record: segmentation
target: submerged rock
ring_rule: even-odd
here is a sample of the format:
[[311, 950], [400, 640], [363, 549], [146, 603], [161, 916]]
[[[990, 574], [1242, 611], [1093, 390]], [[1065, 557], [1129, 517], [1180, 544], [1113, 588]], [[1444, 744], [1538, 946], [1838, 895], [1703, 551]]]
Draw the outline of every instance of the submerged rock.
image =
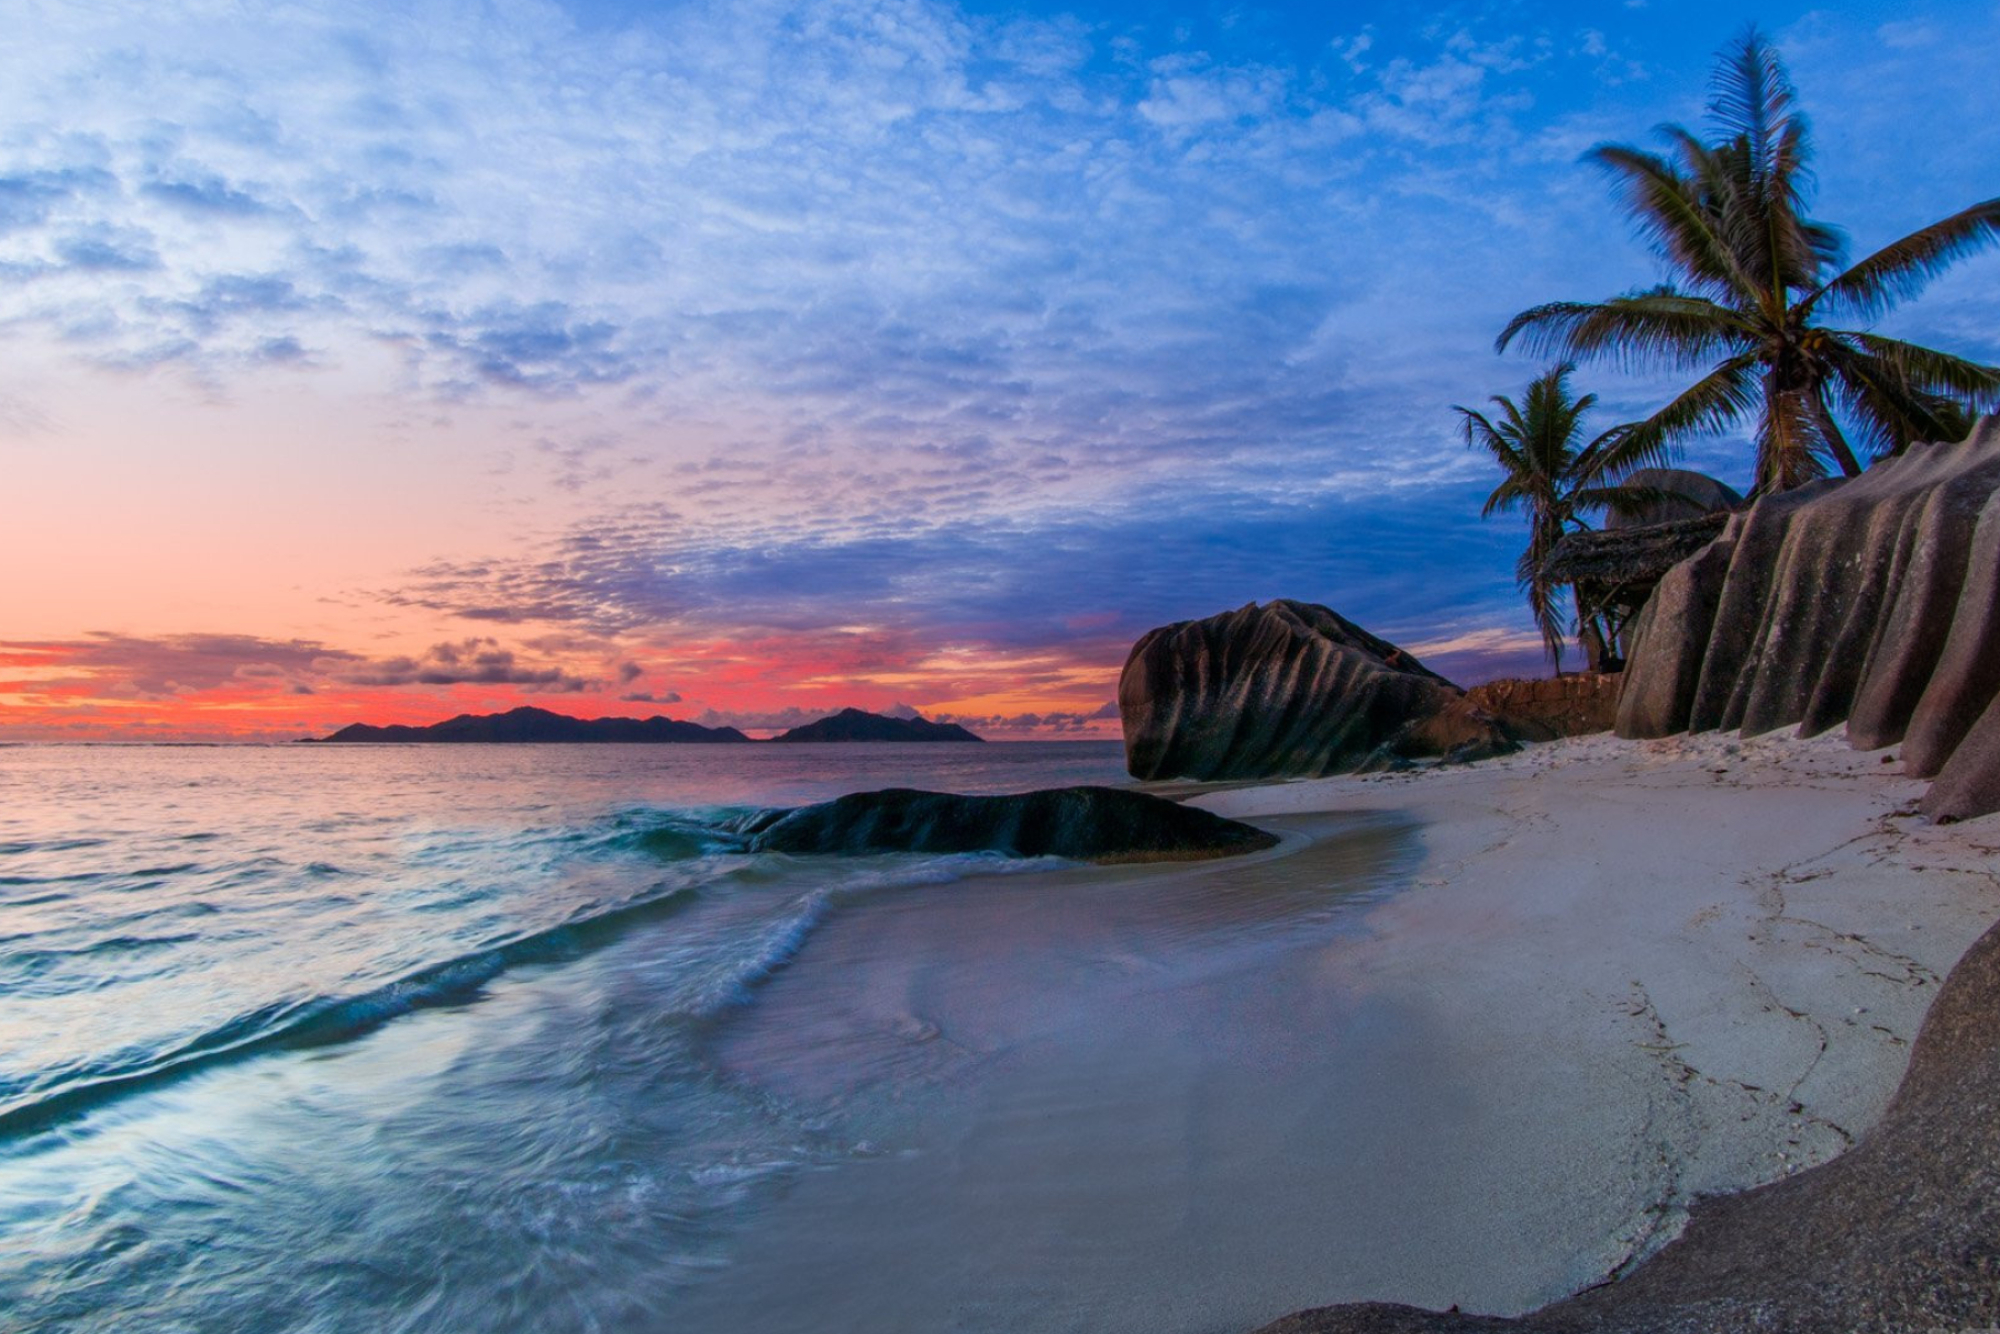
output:
[[1501, 721], [1467, 701], [1464, 692], [1391, 643], [1376, 637], [1323, 606], [1283, 599], [1149, 631], [1132, 649], [1121, 675], [1118, 696], [1129, 771], [1138, 778], [1228, 779], [1339, 774], [1421, 759], [1473, 760], [1516, 750], [1517, 738]]
[[901, 789], [854, 794], [797, 810], [767, 812], [744, 828], [750, 851], [801, 854], [860, 854], [898, 852], [942, 854], [994, 852], [1021, 857], [1049, 856], [1092, 861], [1193, 860], [1252, 852], [1275, 846], [1277, 838], [1249, 825], [1145, 793], [1102, 787], [1074, 787], [996, 796], [971, 796]]
[[1955, 820], [2000, 808], [2000, 577], [2000, 419], [1986, 421], [1966, 441], [1919, 446], [1848, 481], [1830, 480], [1764, 499], [1732, 518], [1715, 542], [1668, 572], [1639, 618], [1616, 724], [1621, 737], [1658, 737], [1686, 730], [1739, 729], [1751, 735], [1797, 724], [1807, 736], [1846, 723], [1852, 743], [1865, 750], [1900, 744], [1907, 773], [1938, 779], [1924, 803], [1932, 818]]
[[1682, 1235], [1628, 1275], [1515, 1320], [1422, 1311], [1379, 1303], [1325, 1308], [1293, 1315], [1265, 1327], [1261, 1334], [1557, 1334], [1749, 1334], [1767, 1331], [1985, 1329], [2000, 1326], [2000, 1101], [2000, 926], [1993, 927], [1967, 952], [1942, 986], [1912, 1048], [1910, 1068], [1879, 1125], [1840, 1158], [1752, 1191], [1698, 1202]]

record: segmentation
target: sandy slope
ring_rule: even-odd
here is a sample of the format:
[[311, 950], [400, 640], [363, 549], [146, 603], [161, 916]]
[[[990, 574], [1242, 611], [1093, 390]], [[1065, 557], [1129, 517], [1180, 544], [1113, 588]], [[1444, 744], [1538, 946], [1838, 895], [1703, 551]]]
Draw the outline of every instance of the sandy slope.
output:
[[[2000, 818], [1934, 828], [1913, 813], [1923, 784], [1901, 778], [1889, 752], [1854, 753], [1837, 734], [1806, 740], [1708, 735], [1636, 743], [1603, 736], [1561, 742], [1468, 769], [1284, 784], [1199, 797], [1206, 808], [1245, 819], [1323, 809], [1396, 811], [1422, 820], [1428, 849], [1415, 886], [1371, 912], [1372, 939], [1342, 957], [1355, 982], [1410, 1008], [1473, 1069], [1485, 1063], [1507, 1090], [1562, 1089], [1580, 1065], [1603, 1097], [1536, 1108], [1541, 1131], [1581, 1163], [1620, 1159], [1630, 1171], [1623, 1218], [1601, 1231], [1536, 1208], [1532, 1197], [1493, 1200], [1496, 1245], [1574, 1256], [1566, 1281], [1574, 1285], [1621, 1270], [1674, 1235], [1693, 1197], [1756, 1185], [1834, 1156], [1877, 1119], [1906, 1067], [1908, 1046], [1942, 976], [2000, 912]], [[1431, 1255], [1467, 1310], [1517, 1312], [1526, 1294], [1496, 1289], [1478, 1255]], [[1494, 1143], [1489, 1152], [1546, 1154], [1546, 1146]], [[1646, 1111], [1635, 1126], [1628, 1113], [1635, 1091]], [[1404, 1299], [1445, 1306], [1436, 1292]], [[1335, 1293], [1328, 1301], [1389, 1294]]]

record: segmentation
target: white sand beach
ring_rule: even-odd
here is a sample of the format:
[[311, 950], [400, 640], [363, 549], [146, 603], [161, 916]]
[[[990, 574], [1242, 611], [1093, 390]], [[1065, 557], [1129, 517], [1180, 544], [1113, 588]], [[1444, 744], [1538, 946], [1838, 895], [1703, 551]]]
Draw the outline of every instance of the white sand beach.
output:
[[1299, 1307], [1368, 1298], [1514, 1314], [1621, 1271], [1673, 1236], [1691, 1199], [1767, 1181], [1836, 1155], [1881, 1114], [1938, 980], [2000, 913], [2000, 819], [1934, 828], [1913, 814], [1922, 785], [1840, 738], [1705, 736], [1650, 742], [1584, 737], [1467, 768], [1265, 785], [1202, 794], [1198, 804], [1284, 832], [1277, 851], [1236, 861], [998, 877], [892, 896], [841, 915], [715, 1044], [724, 1065], [757, 1084], [847, 1106], [882, 1138], [875, 1159], [803, 1178], [760, 1212], [689, 1317], [709, 1329], [1243, 1330]]

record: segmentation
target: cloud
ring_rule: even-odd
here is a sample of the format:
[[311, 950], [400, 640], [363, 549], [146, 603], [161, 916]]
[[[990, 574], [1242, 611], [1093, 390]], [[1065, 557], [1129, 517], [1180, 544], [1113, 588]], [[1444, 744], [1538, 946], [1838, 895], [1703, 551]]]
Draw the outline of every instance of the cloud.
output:
[[666, 705], [681, 703], [684, 698], [677, 692], [668, 692], [657, 694], [646, 692], [637, 692], [619, 695], [620, 702], [639, 702]]
[[419, 685], [436, 686], [466, 684], [525, 686], [531, 690], [564, 693], [586, 690], [592, 683], [555, 666], [529, 666], [521, 664], [512, 650], [501, 647], [495, 639], [475, 637], [452, 643], [436, 644], [420, 657], [399, 656], [373, 661], [334, 673], [345, 684], [370, 687]]
[[1247, 495], [1155, 493], [1136, 513], [1049, 513], [1032, 524], [968, 521], [853, 535], [767, 525], [749, 542], [691, 531], [675, 516], [641, 512], [580, 525], [545, 551], [457, 566], [435, 564], [383, 599], [476, 621], [549, 622], [647, 643], [768, 631], [812, 637], [860, 625], [910, 644], [913, 654], [940, 643], [1000, 651], [1066, 647], [1114, 656], [1150, 626], [1281, 595], [1323, 600], [1391, 637], [1420, 635], [1473, 602], [1513, 601], [1511, 562], [1519, 539], [1511, 523], [1467, 527], [1462, 516], [1476, 513], [1485, 488], [1466, 482], [1385, 498], [1320, 498], [1287, 504]]
[[1103, 708], [1093, 712], [1057, 711], [978, 715], [939, 714], [938, 721], [955, 723], [981, 735], [1024, 735], [1044, 738], [1059, 737], [1083, 737], [1102, 738], [1118, 736], [1117, 729], [1104, 726], [1106, 720], [1116, 721], [1119, 715], [1113, 704], [1108, 715]]
[[[987, 699], [968, 660], [1004, 662], [1046, 705], [1011, 698], [969, 707], [1003, 720], [1085, 713], [1134, 636], [1152, 625], [1281, 594], [1322, 600], [1402, 643], [1438, 643], [1452, 673], [1518, 660], [1525, 617], [1509, 575], [1519, 531], [1475, 518], [1489, 478], [1452, 435], [1450, 407], [1519, 388], [1536, 368], [1492, 355], [1491, 333], [1526, 304], [1626, 290], [1653, 273], [1579, 150], [1668, 119], [1698, 120], [1709, 53], [1737, 22], [1732, 14], [1593, 13], [1588, 33], [1556, 6], [1477, 7], [1339, 33], [1318, 19], [1258, 38], [1265, 14], [1136, 28], [911, 0], [649, 6], [591, 17], [539, 0], [455, 6], [252, 7], [221, 26], [194, 0], [139, 7], [34, 6], [0, 59], [0, 334], [41, 404], [88, 403], [109, 379], [167, 421], [106, 449], [103, 488], [65, 499], [78, 525], [153, 496], [120, 491], [119, 453], [206, 435], [218, 406], [309, 383], [327, 437], [396, 452], [368, 481], [407, 489], [455, 545], [377, 594], [378, 603], [487, 646], [292, 661], [277, 634], [256, 649], [304, 689], [682, 691], [702, 707], [733, 708], [788, 663], [819, 698]], [[1874, 41], [1876, 19], [1822, 11], [1782, 33], [1819, 131], [1828, 211], [1865, 245], [1983, 197], [2000, 125], [1982, 56], [2000, 30], [1989, 8], [1909, 15]], [[113, 649], [62, 631], [115, 689], [147, 698], [229, 688], [244, 657], [169, 637]], [[2000, 268], [1969, 264], [1884, 329], [2000, 360]], [[271, 447], [271, 480], [209, 503], [291, 505], [324, 478], [323, 456]], [[1664, 384], [1587, 368], [1606, 423], [1657, 405]], [[410, 559], [349, 529], [344, 570], [380, 571]], [[46, 411], [0, 398], [11, 428], [47, 427]], [[1739, 440], [1696, 456], [1732, 468], [1748, 457]], [[549, 630], [593, 646], [537, 648]]]
[[70, 698], [174, 700], [246, 692], [308, 695], [331, 689], [472, 685], [521, 687], [530, 692], [570, 693], [593, 687], [597, 683], [558, 665], [525, 663], [492, 638], [476, 637], [434, 645], [421, 655], [378, 658], [308, 640], [276, 640], [242, 634], [189, 634], [152, 637], [99, 632], [73, 641], [0, 641], [0, 692]]
[[753, 710], [705, 710], [691, 720], [702, 726], [714, 728], [731, 727], [746, 731], [770, 731], [787, 730], [808, 724], [837, 712], [839, 708], [821, 708], [792, 705], [775, 709]]

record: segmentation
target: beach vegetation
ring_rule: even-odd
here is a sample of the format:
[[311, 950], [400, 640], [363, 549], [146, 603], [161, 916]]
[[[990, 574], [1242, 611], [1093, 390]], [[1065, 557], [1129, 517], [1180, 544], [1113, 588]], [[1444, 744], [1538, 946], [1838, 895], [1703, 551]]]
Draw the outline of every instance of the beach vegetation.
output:
[[1977, 203], [1848, 263], [1843, 232], [1810, 216], [1813, 148], [1809, 127], [1778, 51], [1753, 26], [1722, 52], [1711, 84], [1709, 138], [1678, 124], [1661, 127], [1664, 152], [1607, 142], [1585, 156], [1612, 176], [1629, 217], [1669, 270], [1668, 281], [1605, 301], [1553, 301], [1516, 314], [1496, 343], [1566, 360], [1609, 359], [1631, 370], [1701, 372], [1698, 379], [1650, 416], [1621, 427], [1620, 453], [1638, 466], [1669, 461], [1687, 437], [1754, 425], [1756, 494], [1785, 490], [1834, 472], [1853, 477], [1870, 461], [1900, 453], [1916, 442], [1963, 438], [1977, 413], [2000, 404], [2000, 369], [1876, 332], [1867, 327], [1957, 261], [2000, 240], [2000, 198]]
[[[1515, 565], [1517, 578], [1558, 675], [1569, 620], [1547, 571], [1548, 556], [1567, 532], [1587, 527], [1583, 513], [1641, 497], [1625, 495], [1611, 482], [1634, 465], [1628, 430], [1618, 426], [1585, 441], [1583, 420], [1598, 400], [1595, 394], [1574, 395], [1568, 382], [1575, 366], [1566, 362], [1552, 366], [1530, 383], [1519, 402], [1505, 395], [1493, 395], [1491, 412], [1455, 405], [1468, 446], [1487, 452], [1500, 467], [1504, 476], [1483, 503], [1482, 519], [1498, 513], [1523, 512], [1528, 522], [1529, 543]], [[1611, 627], [1591, 624], [1595, 615], [1578, 604], [1578, 633], [1601, 644], [1611, 643]]]

